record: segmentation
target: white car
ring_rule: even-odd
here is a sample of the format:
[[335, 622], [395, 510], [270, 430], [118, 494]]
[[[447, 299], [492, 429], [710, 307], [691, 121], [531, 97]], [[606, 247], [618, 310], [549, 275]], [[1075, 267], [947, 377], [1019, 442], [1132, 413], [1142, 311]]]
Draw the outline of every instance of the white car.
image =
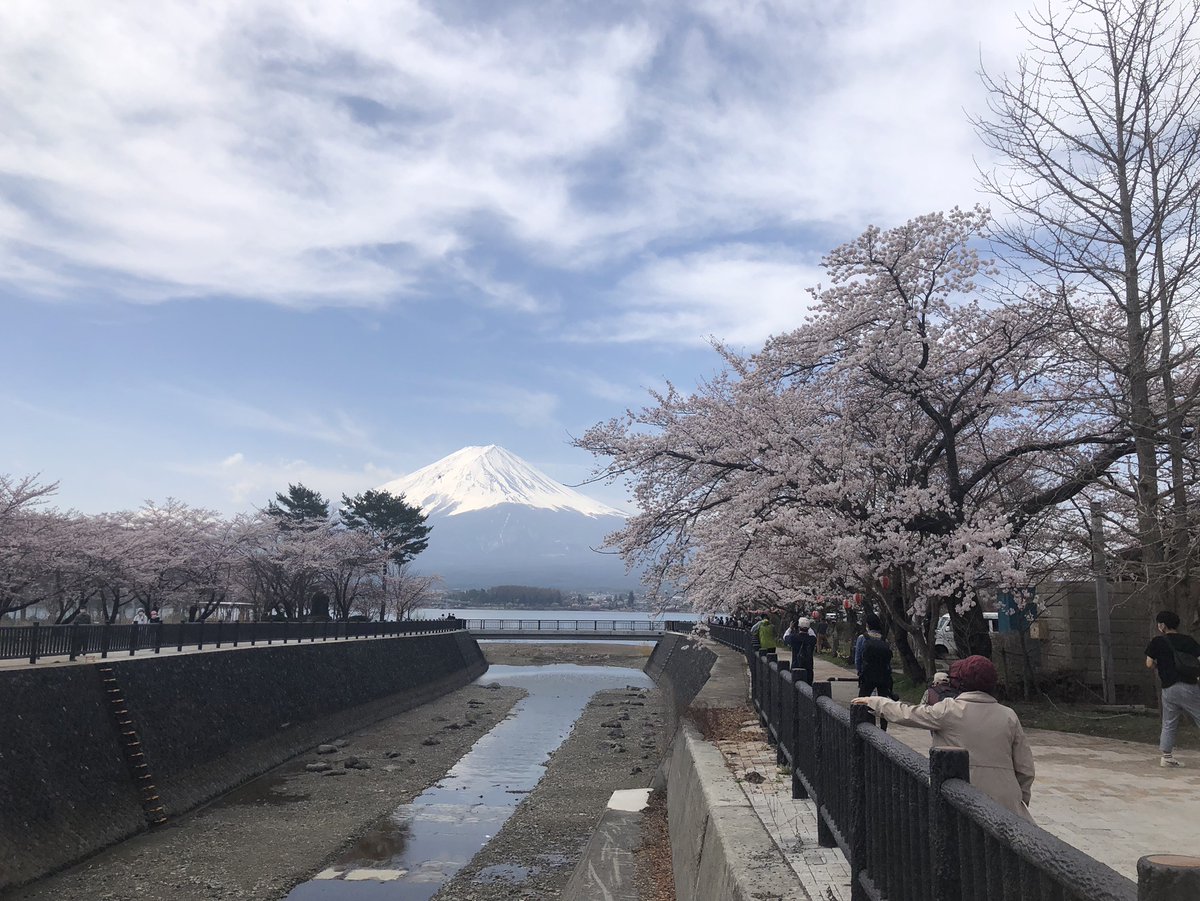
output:
[[[958, 656], [957, 648], [949, 614], [943, 614], [939, 619], [935, 636], [935, 656], [940, 659], [949, 656]], [[998, 613], [984, 611], [983, 616], [990, 632], [995, 634], [998, 630]]]

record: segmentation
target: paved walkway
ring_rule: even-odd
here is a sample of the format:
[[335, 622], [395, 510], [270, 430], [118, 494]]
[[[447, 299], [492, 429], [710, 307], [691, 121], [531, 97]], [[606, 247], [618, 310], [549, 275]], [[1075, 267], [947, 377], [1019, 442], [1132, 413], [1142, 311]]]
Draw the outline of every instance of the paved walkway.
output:
[[[1187, 768], [1171, 771], [1160, 768], [1155, 746], [1044, 730], [1028, 730], [1038, 772], [1031, 803], [1032, 814], [1044, 829], [1135, 881], [1137, 858], [1152, 853], [1173, 853], [1200, 856], [1200, 830], [1195, 823], [1200, 806], [1200, 752], [1176, 752]], [[817, 844], [815, 810], [811, 802], [790, 799], [790, 778], [777, 771], [774, 750], [766, 744], [756, 718], [748, 717], [740, 738], [717, 743], [756, 811], [815, 898], [849, 899], [849, 870], [839, 850], [820, 848]], [[924, 730], [893, 726], [888, 733], [921, 752], [928, 752], [932, 736]], [[852, 671], [819, 658], [815, 667], [817, 680], [848, 676]], [[854, 682], [833, 682], [833, 699], [846, 705], [857, 691]], [[761, 783], [747, 782], [743, 777], [752, 770], [767, 778]]]

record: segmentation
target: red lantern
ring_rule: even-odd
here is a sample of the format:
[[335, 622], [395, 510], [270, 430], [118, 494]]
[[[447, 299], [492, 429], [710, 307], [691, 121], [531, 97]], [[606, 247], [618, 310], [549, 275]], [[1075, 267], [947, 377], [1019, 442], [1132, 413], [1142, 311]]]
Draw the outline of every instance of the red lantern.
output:
[[845, 599], [843, 602], [843, 606], [845, 610], [849, 610], [851, 607], [851, 603], [849, 599]]
[[862, 604], [863, 597], [862, 593], [855, 593], [854, 598], [854, 602], [856, 606], [861, 606]]
[[890, 588], [890, 580], [889, 576], [885, 575], [880, 578], [880, 583], [883, 590], [886, 591]]

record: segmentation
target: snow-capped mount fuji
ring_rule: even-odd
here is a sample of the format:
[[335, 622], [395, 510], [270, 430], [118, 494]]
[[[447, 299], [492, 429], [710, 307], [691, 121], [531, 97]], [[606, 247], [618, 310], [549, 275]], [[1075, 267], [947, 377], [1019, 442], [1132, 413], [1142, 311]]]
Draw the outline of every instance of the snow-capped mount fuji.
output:
[[623, 561], [613, 553], [599, 551], [607, 535], [623, 525], [626, 514], [557, 482], [503, 447], [491, 445], [464, 448], [415, 472], [382, 485], [379, 490], [402, 496], [425, 512], [432, 527], [427, 548], [413, 563], [421, 571], [441, 574], [450, 589], [518, 584], [574, 590], [627, 590], [637, 586], [638, 575], [626, 573]]
[[409, 503], [419, 505], [427, 515], [441, 514], [456, 515], [511, 503], [535, 508], [578, 512], [587, 516], [625, 516], [622, 512], [557, 482], [509, 451], [496, 445], [466, 447], [411, 474], [388, 483], [380, 488], [394, 495], [404, 494]]

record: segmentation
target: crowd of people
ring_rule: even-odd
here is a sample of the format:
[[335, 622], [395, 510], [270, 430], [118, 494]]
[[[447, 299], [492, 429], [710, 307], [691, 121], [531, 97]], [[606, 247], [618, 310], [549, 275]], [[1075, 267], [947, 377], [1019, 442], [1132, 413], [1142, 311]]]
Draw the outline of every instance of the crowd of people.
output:
[[[895, 693], [893, 679], [893, 651], [881, 618], [869, 611], [860, 618], [849, 658], [858, 677], [857, 697], [851, 703], [868, 707], [885, 730], [889, 722], [931, 730], [934, 746], [966, 749], [969, 753], [971, 783], [1018, 816], [1032, 821], [1029, 805], [1035, 772], [1033, 755], [1016, 711], [998, 701], [999, 676], [995, 666], [986, 656], [974, 655], [951, 662], [948, 671], [935, 671], [919, 704], [903, 703]], [[1156, 634], [1145, 649], [1146, 667], [1156, 672], [1162, 689], [1162, 722], [1159, 748], [1161, 768], [1177, 768], [1183, 765], [1173, 755], [1177, 729], [1185, 714], [1200, 728], [1200, 643], [1179, 631], [1180, 617], [1172, 611], [1160, 611], [1155, 618]], [[774, 617], [766, 611], [713, 618], [714, 624], [749, 630], [752, 651], [773, 653], [780, 643], [790, 649], [793, 673], [811, 685], [814, 679], [816, 653], [829, 650], [829, 616], [821, 609]], [[787, 622], [781, 638], [777, 636], [777, 626]]]

